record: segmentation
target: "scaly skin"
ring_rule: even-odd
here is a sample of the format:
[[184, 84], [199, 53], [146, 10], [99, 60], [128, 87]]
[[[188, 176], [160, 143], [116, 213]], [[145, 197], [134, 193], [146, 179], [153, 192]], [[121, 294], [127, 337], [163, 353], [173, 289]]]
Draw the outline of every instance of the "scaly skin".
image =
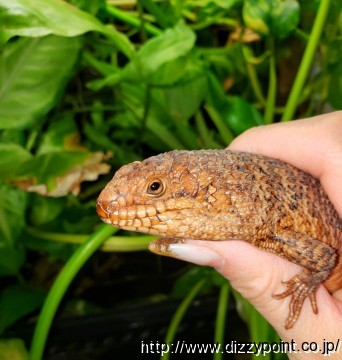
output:
[[192, 239], [217, 241], [230, 239], [246, 241], [261, 249], [275, 254], [303, 267], [304, 271], [286, 282], [287, 291], [273, 296], [279, 299], [291, 295], [289, 315], [285, 323], [285, 328], [291, 328], [299, 316], [304, 300], [309, 297], [314, 313], [318, 312], [315, 295], [319, 284], [323, 282], [329, 292], [333, 292], [342, 287], [342, 221], [324, 191], [319, 181], [303, 171], [281, 161], [253, 154], [223, 150], [177, 151], [177, 150], [123, 166], [107, 185], [98, 198], [97, 211], [102, 220], [107, 223], [127, 230], [159, 235], [162, 239], [151, 244], [150, 249], [155, 252], [171, 255], [168, 251], [167, 244], [171, 242], [180, 242], [184, 239]]

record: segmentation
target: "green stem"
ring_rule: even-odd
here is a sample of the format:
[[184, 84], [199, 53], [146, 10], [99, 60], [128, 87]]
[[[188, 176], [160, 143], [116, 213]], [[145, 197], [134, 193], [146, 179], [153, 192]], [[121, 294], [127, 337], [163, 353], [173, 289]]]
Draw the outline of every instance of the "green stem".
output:
[[[142, 235], [140, 236], [117, 236], [109, 237], [105, 243], [98, 249], [106, 252], [120, 252], [137, 251], [146, 250], [149, 243], [158, 237], [147, 235]], [[37, 229], [35, 228], [29, 227], [25, 229], [28, 234], [36, 238], [44, 240], [59, 242], [64, 243], [77, 244], [82, 245], [89, 237], [89, 235], [85, 235], [71, 234], [48, 232]], [[117, 231], [119, 229], [114, 229]], [[30, 242], [28, 239], [28, 243]]]
[[276, 98], [277, 82], [276, 71], [275, 48], [274, 43], [274, 39], [270, 39], [270, 48], [271, 52], [269, 62], [269, 82], [267, 98], [266, 103], [264, 119], [265, 117], [265, 123], [268, 124], [272, 123], [274, 118], [274, 114]]
[[82, 60], [85, 61], [86, 65], [87, 65], [94, 68], [98, 73], [104, 76], [108, 76], [112, 74], [113, 72], [113, 67], [107, 64], [105, 64], [96, 57], [91, 53], [88, 51], [84, 51], [82, 55]]
[[73, 280], [80, 269], [84, 264], [93, 254], [116, 230], [116, 229], [107, 225], [102, 225], [99, 229], [90, 236], [87, 241], [80, 246], [71, 257], [57, 278], [50, 291], [47, 297], [37, 323], [34, 333], [31, 347], [30, 360], [41, 360], [51, 324], [62, 298]]
[[[141, 134], [143, 134], [146, 129], [149, 112], [151, 107], [152, 95], [152, 89], [150, 85], [148, 84], [147, 83], [145, 90], [145, 91], [144, 110], [142, 120], [141, 130]], [[139, 138], [142, 139], [142, 137]]]
[[200, 136], [201, 142], [201, 147], [205, 149], [221, 149], [219, 148], [223, 147], [214, 140], [212, 138], [210, 135], [210, 131], [207, 126], [200, 110], [199, 109], [195, 115], [195, 122], [196, 128]]
[[265, 104], [265, 97], [264, 97], [260, 83], [258, 79], [257, 73], [254, 65], [250, 60], [253, 56], [252, 50], [248, 47], [243, 45], [242, 50], [246, 63], [246, 65], [247, 71], [254, 94], [260, 103], [260, 105], [264, 106]]
[[189, 25], [190, 28], [194, 30], [201, 30], [206, 28], [212, 25], [221, 25], [229, 27], [233, 29], [238, 28], [239, 24], [236, 20], [228, 18], [220, 18], [222, 19], [216, 18], [209, 18], [197, 23]]
[[145, 26], [146, 24], [144, 17], [143, 9], [142, 6], [141, 1], [138, 0], [137, 2], [137, 6], [140, 22], [140, 29], [139, 27], [140, 33], [140, 39], [142, 44], [144, 44], [147, 40], [148, 39]]
[[[221, 286], [218, 306], [215, 325], [214, 343], [224, 344], [224, 335], [226, 320], [226, 316], [228, 307], [230, 287], [228, 281]], [[218, 352], [214, 354], [214, 360], [219, 360], [223, 359], [223, 352]]]
[[179, 19], [180, 19], [182, 15], [181, 16], [182, 4], [182, 0], [176, 0], [174, 1], [173, 2], [173, 6], [175, 14], [178, 20]]
[[295, 36], [299, 39], [305, 42], [307, 42], [309, 39], [309, 35], [307, 33], [300, 29], [296, 29], [294, 32], [294, 36]]
[[213, 122], [218, 130], [222, 138], [226, 145], [230, 144], [234, 138], [234, 137], [230, 130], [226, 125], [224, 121], [218, 111], [212, 106], [208, 104], [207, 103], [204, 107]]
[[321, 0], [320, 4], [313, 26], [299, 69], [293, 85], [281, 120], [284, 121], [288, 121], [293, 118], [297, 107], [297, 102], [306, 80], [311, 67], [324, 25], [329, 8], [330, 0]]
[[[111, 15], [117, 19], [138, 29], [142, 26], [141, 20], [137, 18], [127, 14], [127, 11], [123, 11], [113, 6], [107, 5], [105, 7], [107, 13]], [[154, 36], [159, 35], [163, 32], [160, 29], [148, 23], [145, 23], [144, 26], [146, 32]]]
[[[168, 344], [172, 343], [180, 323], [186, 311], [195, 297], [199, 292], [207, 280], [207, 278], [203, 278], [195, 284], [188, 294], [183, 300], [177, 309], [172, 319], [168, 328], [164, 343], [170, 345]], [[171, 351], [163, 354], [161, 358], [163, 360], [169, 360], [171, 353]]]

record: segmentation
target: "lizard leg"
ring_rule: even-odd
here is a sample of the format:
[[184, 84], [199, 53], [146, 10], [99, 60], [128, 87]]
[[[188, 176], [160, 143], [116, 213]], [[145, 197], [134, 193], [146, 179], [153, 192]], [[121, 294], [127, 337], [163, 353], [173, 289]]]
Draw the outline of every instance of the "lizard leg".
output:
[[273, 248], [272, 245], [269, 249], [263, 248], [268, 251], [274, 252], [278, 255], [305, 268], [303, 272], [282, 283], [288, 288], [282, 293], [272, 295], [277, 299], [282, 299], [288, 296], [292, 295], [289, 307], [289, 314], [284, 326], [287, 330], [292, 327], [298, 318], [305, 300], [308, 296], [314, 313], [318, 314], [318, 309], [316, 301], [316, 292], [320, 283], [326, 279], [329, 275], [331, 270], [335, 265], [336, 261], [336, 250], [327, 244], [304, 234], [289, 231], [274, 236], [272, 240]]

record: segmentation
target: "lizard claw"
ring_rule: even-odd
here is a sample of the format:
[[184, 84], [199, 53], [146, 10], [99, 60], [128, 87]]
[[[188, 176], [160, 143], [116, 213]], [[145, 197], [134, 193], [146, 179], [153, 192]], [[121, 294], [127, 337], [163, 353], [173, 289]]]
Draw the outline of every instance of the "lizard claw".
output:
[[318, 309], [316, 301], [316, 293], [318, 285], [313, 276], [309, 272], [305, 272], [301, 274], [296, 276], [289, 280], [281, 283], [286, 285], [288, 289], [281, 293], [277, 294], [273, 294], [272, 297], [276, 299], [282, 299], [292, 294], [291, 300], [289, 306], [289, 314], [285, 322], [285, 328], [288, 329], [292, 328], [294, 324], [297, 320], [301, 311], [304, 302], [307, 297], [310, 299], [311, 305], [314, 313], [317, 314], [318, 313]]
[[154, 253], [160, 255], [168, 256], [171, 257], [175, 257], [175, 256], [171, 250], [170, 251], [169, 245], [173, 243], [184, 243], [184, 239], [179, 239], [167, 237], [163, 237], [153, 241], [149, 244], [149, 250]]

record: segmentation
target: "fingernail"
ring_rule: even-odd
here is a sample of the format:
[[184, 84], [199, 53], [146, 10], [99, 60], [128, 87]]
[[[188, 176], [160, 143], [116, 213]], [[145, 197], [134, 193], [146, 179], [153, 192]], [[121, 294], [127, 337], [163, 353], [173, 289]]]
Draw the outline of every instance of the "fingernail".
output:
[[220, 255], [213, 250], [209, 248], [201, 246], [202, 247], [191, 245], [174, 243], [176, 244], [169, 244], [168, 250], [172, 255], [172, 256], [182, 260], [190, 262], [198, 265], [215, 267], [216, 268], [220, 268], [224, 260]]

